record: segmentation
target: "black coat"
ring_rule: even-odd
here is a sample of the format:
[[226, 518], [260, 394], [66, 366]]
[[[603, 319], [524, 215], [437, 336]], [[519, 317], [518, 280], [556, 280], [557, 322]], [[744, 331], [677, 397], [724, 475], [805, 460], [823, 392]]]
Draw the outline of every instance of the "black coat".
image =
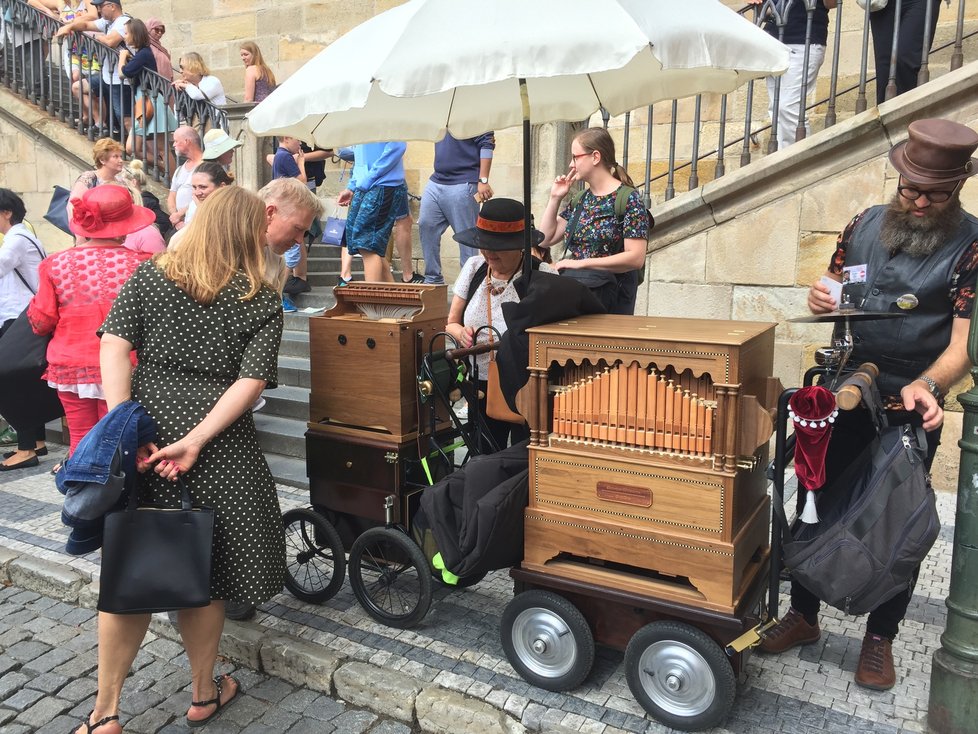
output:
[[528, 380], [529, 340], [526, 329], [584, 315], [607, 312], [588, 287], [571, 278], [544, 272], [533, 272], [528, 288], [523, 278], [517, 279], [515, 286], [521, 301], [502, 304], [502, 309], [508, 330], [502, 335], [496, 359], [502, 391], [511, 409], [516, 411], [515, 396]]
[[474, 457], [461, 469], [423, 491], [421, 496], [422, 522], [430, 530], [447, 569], [461, 578], [478, 577], [491, 570], [509, 567], [520, 563], [523, 553], [523, 512], [528, 502], [528, 458], [527, 441], [493, 454]]
[[160, 231], [161, 235], [165, 238], [172, 226], [168, 215], [162, 209], [158, 197], [147, 191], [142, 191], [142, 205], [152, 211], [155, 216], [155, 222]]

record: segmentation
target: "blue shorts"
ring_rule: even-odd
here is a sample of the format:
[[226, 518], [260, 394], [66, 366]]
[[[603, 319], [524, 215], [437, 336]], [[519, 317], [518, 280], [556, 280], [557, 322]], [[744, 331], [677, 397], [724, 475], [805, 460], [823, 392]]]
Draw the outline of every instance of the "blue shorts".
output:
[[407, 189], [405, 183], [392, 187], [378, 186], [368, 190], [358, 190], [354, 192], [350, 204], [345, 234], [349, 253], [354, 254], [366, 252], [385, 257], [394, 222], [409, 215]]

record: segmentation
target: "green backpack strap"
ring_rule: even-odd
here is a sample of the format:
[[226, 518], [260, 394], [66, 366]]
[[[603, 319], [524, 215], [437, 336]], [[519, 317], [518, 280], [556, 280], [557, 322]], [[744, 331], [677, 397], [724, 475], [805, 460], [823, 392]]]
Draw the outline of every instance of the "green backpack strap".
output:
[[627, 208], [627, 202], [630, 194], [636, 190], [635, 188], [622, 184], [617, 191], [614, 206], [615, 215], [619, 219], [619, 223], [623, 226], [624, 222], [624, 218]]

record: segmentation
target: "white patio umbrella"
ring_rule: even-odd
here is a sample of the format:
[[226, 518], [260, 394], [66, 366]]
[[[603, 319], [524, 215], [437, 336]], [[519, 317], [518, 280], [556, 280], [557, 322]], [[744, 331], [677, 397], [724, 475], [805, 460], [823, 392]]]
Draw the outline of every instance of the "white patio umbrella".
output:
[[439, 140], [446, 131], [461, 139], [523, 123], [524, 129], [524, 198], [529, 225], [530, 123], [583, 120], [602, 108], [615, 115], [662, 100], [708, 92], [727, 93], [751, 79], [785, 72], [789, 55], [783, 45], [716, 0], [411, 0], [360, 24], [319, 53], [248, 114], [251, 128], [258, 135], [290, 135], [321, 147], [390, 140]]

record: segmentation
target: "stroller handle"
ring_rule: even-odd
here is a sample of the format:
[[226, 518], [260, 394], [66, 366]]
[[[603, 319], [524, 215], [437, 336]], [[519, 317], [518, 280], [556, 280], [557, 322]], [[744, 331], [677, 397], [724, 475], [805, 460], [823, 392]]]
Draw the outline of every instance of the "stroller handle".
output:
[[480, 343], [468, 348], [458, 348], [444, 351], [446, 359], [455, 360], [475, 355], [486, 353], [498, 349], [498, 343], [495, 342], [491, 343]]

